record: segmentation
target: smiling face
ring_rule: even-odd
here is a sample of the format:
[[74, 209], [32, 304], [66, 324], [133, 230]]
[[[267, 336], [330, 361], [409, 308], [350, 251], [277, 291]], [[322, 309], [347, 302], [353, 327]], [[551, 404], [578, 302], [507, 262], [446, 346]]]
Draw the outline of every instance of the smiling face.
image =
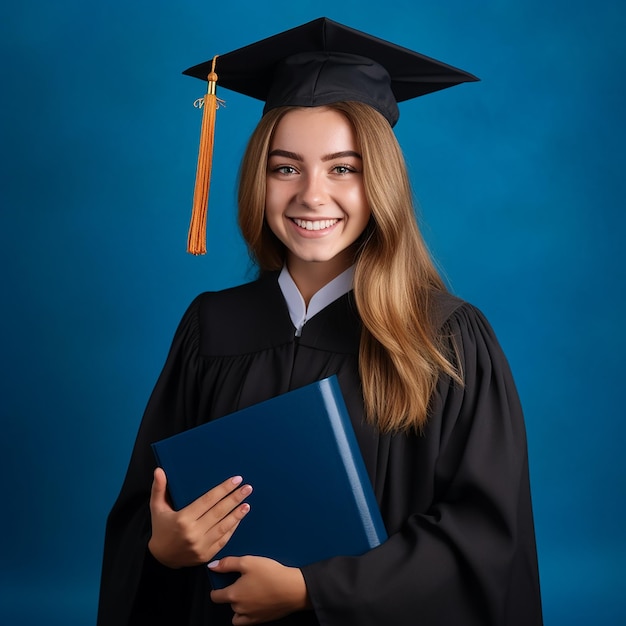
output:
[[325, 274], [329, 280], [349, 267], [354, 260], [354, 244], [368, 224], [370, 213], [364, 190], [362, 160], [351, 124], [342, 113], [323, 107], [294, 109], [285, 114], [276, 127], [270, 147], [267, 168], [267, 183], [265, 218], [271, 230], [286, 247], [288, 268], [295, 280], [297, 274], [313, 271]]

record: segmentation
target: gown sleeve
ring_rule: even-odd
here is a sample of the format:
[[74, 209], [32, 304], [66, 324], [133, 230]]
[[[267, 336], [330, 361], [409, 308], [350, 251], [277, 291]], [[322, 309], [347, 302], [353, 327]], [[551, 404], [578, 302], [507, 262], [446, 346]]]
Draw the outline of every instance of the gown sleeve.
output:
[[[198, 325], [197, 308], [194, 302], [185, 314], [177, 330], [165, 365], [148, 403], [135, 444], [123, 486], [107, 520], [98, 614], [98, 626], [121, 626], [132, 623], [171, 624], [188, 622], [181, 610], [192, 609], [191, 595], [198, 580], [205, 580], [196, 576], [195, 568], [172, 570], [160, 565], [147, 550], [150, 528], [149, 501], [153, 470], [157, 466], [149, 444], [189, 427], [196, 405], [198, 360]], [[183, 598], [189, 594], [189, 602], [172, 602], [172, 598]]]
[[[429, 441], [418, 444], [432, 448], [431, 499], [426, 506], [413, 505], [407, 484], [415, 480], [397, 478], [384, 488], [400, 493], [409, 514], [384, 544], [360, 557], [337, 557], [302, 568], [308, 591], [320, 624], [330, 626], [393, 624], [397, 626], [461, 625], [534, 626], [542, 623], [534, 532], [530, 496], [526, 442], [522, 412], [510, 369], [490, 326], [481, 313], [466, 303], [454, 312], [443, 328], [454, 338], [465, 382], [462, 386], [442, 376], [431, 404], [431, 416], [424, 436]], [[393, 435], [389, 456], [390, 460], [397, 451], [405, 474], [417, 466], [411, 458], [423, 448], [414, 443], [412, 452], [408, 436]]]

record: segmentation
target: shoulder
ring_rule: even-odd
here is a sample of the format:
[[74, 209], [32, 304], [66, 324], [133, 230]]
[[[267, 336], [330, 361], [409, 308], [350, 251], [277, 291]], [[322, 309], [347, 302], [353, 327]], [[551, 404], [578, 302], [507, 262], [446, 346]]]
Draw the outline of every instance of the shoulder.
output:
[[285, 329], [291, 328], [287, 309], [278, 284], [276, 273], [269, 273], [252, 282], [215, 292], [205, 292], [196, 297], [190, 308], [197, 322], [200, 344], [200, 352], [205, 355], [223, 355], [248, 353], [261, 350], [284, 341]]
[[448, 334], [455, 329], [461, 329], [478, 324], [491, 333], [493, 332], [483, 312], [476, 306], [448, 292], [435, 292], [431, 304], [431, 318], [435, 327], [445, 334]]
[[432, 294], [430, 307], [432, 320], [434, 327], [440, 329], [445, 326], [448, 321], [458, 309], [468, 305], [468, 303], [448, 292], [440, 291], [436, 291]]
[[433, 402], [432, 415], [446, 414], [450, 424], [465, 423], [468, 430], [477, 419], [487, 416], [492, 424], [508, 422], [518, 424], [523, 424], [521, 407], [512, 372], [507, 358], [491, 325], [481, 310], [467, 301], [447, 294], [439, 299], [440, 315], [439, 337], [450, 350], [448, 355], [462, 378], [462, 384], [458, 384], [446, 375], [441, 377]]
[[487, 362], [493, 360], [503, 364], [507, 362], [494, 330], [490, 323], [482, 311], [474, 305], [449, 293], [442, 292], [435, 296], [432, 307], [433, 321], [440, 337], [445, 341], [451, 342], [455, 356], [463, 361], [480, 361]]
[[200, 319], [219, 318], [226, 316], [233, 316], [232, 321], [236, 323], [244, 317], [248, 317], [252, 308], [275, 297], [279, 292], [276, 274], [271, 273], [251, 282], [221, 290], [201, 293], [194, 301], [192, 305], [197, 309]]
[[430, 305], [431, 319], [434, 327], [440, 335], [456, 337], [458, 339], [469, 331], [481, 329], [491, 335], [493, 332], [483, 313], [474, 305], [448, 292], [435, 292]]

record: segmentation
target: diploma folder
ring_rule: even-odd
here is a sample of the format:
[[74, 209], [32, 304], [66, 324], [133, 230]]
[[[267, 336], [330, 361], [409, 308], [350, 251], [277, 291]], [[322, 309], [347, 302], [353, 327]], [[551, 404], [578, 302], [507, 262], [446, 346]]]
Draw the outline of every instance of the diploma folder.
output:
[[[253, 485], [253, 492], [247, 499], [251, 508], [225, 547], [215, 557], [252, 555], [269, 557], [285, 565], [298, 567], [335, 556], [354, 556], [362, 554], [386, 541], [387, 535], [336, 376], [332, 376], [151, 444], [157, 460], [166, 473], [170, 498], [176, 511], [183, 508], [213, 487], [232, 476], [243, 475], [245, 483]], [[220, 588], [232, 583], [236, 577], [207, 570], [214, 588]]]

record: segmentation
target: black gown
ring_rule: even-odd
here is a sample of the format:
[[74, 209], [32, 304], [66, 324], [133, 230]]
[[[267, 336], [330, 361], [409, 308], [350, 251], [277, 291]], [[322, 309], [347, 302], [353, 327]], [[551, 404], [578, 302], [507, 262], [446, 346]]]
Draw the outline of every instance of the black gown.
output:
[[231, 623], [230, 606], [212, 604], [205, 567], [171, 570], [159, 564], [146, 549], [150, 533], [149, 497], [155, 463], [149, 443], [330, 375], [337, 374], [389, 536], [381, 546], [360, 557], [337, 557], [302, 568], [314, 611], [296, 613], [278, 622], [285, 625], [366, 626], [462, 625], [535, 626], [542, 623], [538, 573], [523, 415], [508, 364], [487, 321], [474, 307], [446, 293], [436, 297], [441, 330], [457, 338], [465, 380], [464, 388], [442, 375], [431, 403], [430, 416], [424, 434], [381, 435], [365, 421], [358, 369], [358, 352], [361, 324], [351, 293], [344, 295], [309, 320], [298, 339], [274, 273], [249, 284], [197, 297], [184, 315], [142, 421], [124, 484], [107, 523], [97, 626], [123, 626], [127, 624], [226, 625]]

